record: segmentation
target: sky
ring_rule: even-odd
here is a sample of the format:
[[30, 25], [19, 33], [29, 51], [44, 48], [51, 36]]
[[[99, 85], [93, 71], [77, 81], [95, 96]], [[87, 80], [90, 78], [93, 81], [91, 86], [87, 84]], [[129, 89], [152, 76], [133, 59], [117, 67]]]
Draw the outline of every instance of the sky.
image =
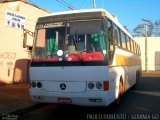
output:
[[[153, 20], [151, 21], [160, 20], [160, 0], [96, 0], [96, 4], [97, 8], [102, 8], [106, 10], [111, 14], [117, 15], [119, 21], [123, 26], [127, 26], [127, 27], [131, 33], [133, 30], [138, 24], [142, 23], [142, 19]], [[28, 0], [31, 2], [35, 4], [52, 12], [58, 12], [71, 10], [69, 8], [58, 2], [56, 1], [58, 0]], [[65, 1], [73, 6], [78, 9], [88, 9], [93, 8], [93, 0], [62, 0]]]

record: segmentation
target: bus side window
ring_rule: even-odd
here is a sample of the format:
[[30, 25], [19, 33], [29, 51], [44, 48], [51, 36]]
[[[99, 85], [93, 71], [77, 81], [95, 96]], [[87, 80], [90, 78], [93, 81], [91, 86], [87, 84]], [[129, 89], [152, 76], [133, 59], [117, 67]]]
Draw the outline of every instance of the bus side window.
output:
[[135, 43], [132, 39], [133, 45], [133, 53], [135, 53]]
[[127, 49], [126, 42], [126, 37], [124, 33], [124, 32], [121, 31], [121, 36], [122, 48]]
[[112, 51], [114, 50], [113, 44], [112, 33], [112, 28], [111, 26], [108, 30], [108, 34], [109, 46], [109, 50]]
[[109, 48], [110, 52], [112, 50], [114, 50], [113, 43], [113, 29], [111, 21], [108, 21], [108, 25], [107, 23], [108, 27], [108, 36]]
[[141, 55], [141, 49], [139, 45], [139, 55]]
[[130, 40], [128, 36], [126, 36], [127, 49], [130, 51], [131, 49]]
[[136, 44], [136, 55], [138, 53], [137, 42]]
[[114, 27], [114, 37], [115, 45], [121, 46], [120, 38], [119, 29], [115, 24]]
[[113, 59], [114, 52], [114, 48], [113, 35], [113, 29], [112, 22], [108, 20], [107, 25], [108, 31], [107, 29], [107, 33], [108, 39], [107, 37], [108, 43], [108, 49], [109, 51], [108, 50], [109, 54], [109, 62], [111, 63]]
[[137, 44], [135, 42], [135, 52], [137, 55]]
[[131, 45], [131, 50], [133, 53], [133, 43], [132, 39], [130, 39]]

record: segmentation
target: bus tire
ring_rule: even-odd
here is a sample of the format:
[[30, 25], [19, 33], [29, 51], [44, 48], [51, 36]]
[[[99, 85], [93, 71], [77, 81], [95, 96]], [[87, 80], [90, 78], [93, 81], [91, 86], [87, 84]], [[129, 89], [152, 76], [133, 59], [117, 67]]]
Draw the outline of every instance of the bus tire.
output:
[[121, 75], [119, 82], [119, 88], [118, 97], [116, 101], [117, 104], [120, 104], [121, 97], [124, 92], [123, 79]]

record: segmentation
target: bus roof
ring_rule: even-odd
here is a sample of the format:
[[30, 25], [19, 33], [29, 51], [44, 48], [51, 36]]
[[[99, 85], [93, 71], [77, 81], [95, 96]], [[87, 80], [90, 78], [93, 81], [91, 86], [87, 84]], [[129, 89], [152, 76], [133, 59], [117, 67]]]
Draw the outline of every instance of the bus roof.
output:
[[99, 18], [106, 17], [110, 19], [115, 24], [123, 31], [131, 38], [133, 39], [133, 38], [130, 34], [119, 22], [115, 17], [105, 10], [103, 9], [85, 9], [83, 10], [76, 10], [68, 11], [58, 12], [43, 16], [44, 17], [39, 17], [38, 22], [39, 23], [48, 23], [52, 22], [57, 21], [57, 22], [64, 19], [64, 21], [67, 17], [67, 20], [84, 19], [88, 19], [86, 18], [91, 19], [91, 18], [94, 19]]
[[86, 13], [90, 12], [88, 13], [95, 12], [107, 12], [103, 9], [83, 9], [81, 10], [75, 10], [65, 11], [52, 13], [44, 16], [42, 17], [51, 16], [57, 15], [61, 15], [64, 14], [62, 15], [68, 14], [81, 13]]

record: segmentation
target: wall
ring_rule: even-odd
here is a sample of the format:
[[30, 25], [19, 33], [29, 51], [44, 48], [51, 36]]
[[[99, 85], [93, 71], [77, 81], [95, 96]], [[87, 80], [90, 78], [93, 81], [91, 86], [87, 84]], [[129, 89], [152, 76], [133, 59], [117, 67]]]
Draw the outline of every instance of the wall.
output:
[[[31, 5], [21, 1], [18, 1], [14, 2], [0, 3], [0, 82], [7, 83], [20, 82], [24, 82], [28, 80], [28, 66], [30, 58], [30, 56], [29, 52], [27, 48], [23, 48], [24, 30], [22, 29], [15, 28], [6, 26], [6, 12], [9, 11], [22, 15], [25, 17], [25, 26], [24, 28], [33, 32], [34, 32], [36, 21], [39, 16], [43, 16], [44, 15], [49, 14], [49, 12]], [[27, 35], [27, 37], [28, 45], [32, 46], [33, 39], [34, 38], [29, 35]]]
[[[147, 39], [148, 43], [147, 41], [148, 47], [147, 45], [148, 49], [147, 49], [148, 51], [148, 70], [160, 70], [160, 37], [148, 37]], [[136, 37], [135, 40], [140, 46], [141, 48], [141, 56], [142, 66], [142, 70], [145, 70], [145, 37]]]

